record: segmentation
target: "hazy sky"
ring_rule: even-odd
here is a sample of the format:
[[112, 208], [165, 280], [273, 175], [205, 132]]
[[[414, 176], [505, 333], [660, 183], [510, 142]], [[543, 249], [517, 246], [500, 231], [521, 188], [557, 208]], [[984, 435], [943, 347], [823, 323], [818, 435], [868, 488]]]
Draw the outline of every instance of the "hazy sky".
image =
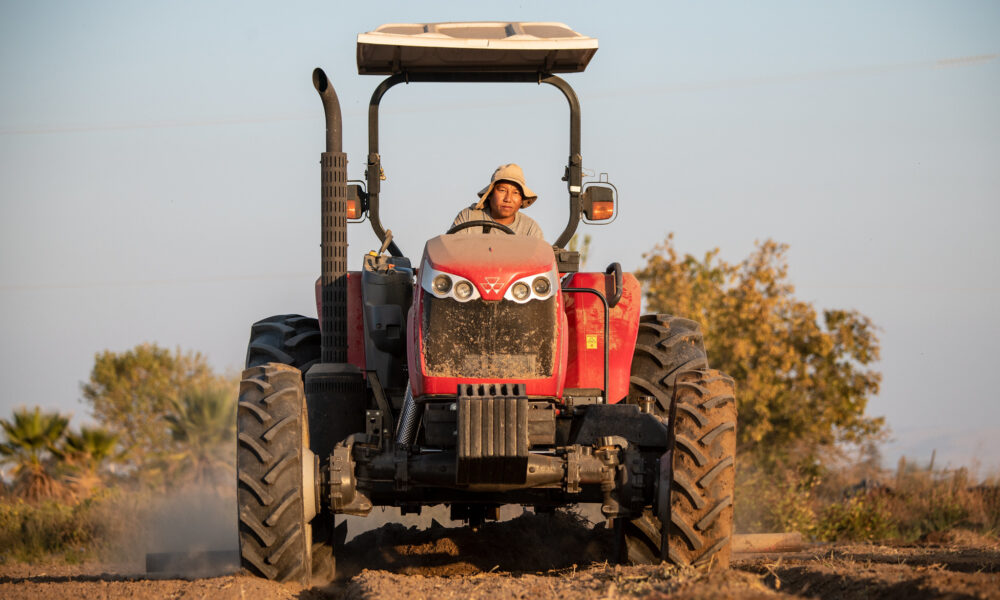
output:
[[[699, 255], [716, 246], [727, 261], [740, 261], [765, 237], [790, 244], [790, 275], [798, 296], [823, 308], [859, 309], [881, 326], [883, 390], [869, 405], [869, 414], [887, 416], [895, 441], [886, 449], [889, 462], [903, 452], [925, 461], [935, 447], [940, 458], [958, 465], [977, 453], [988, 468], [1000, 465], [1000, 401], [993, 378], [1000, 314], [1000, 2], [557, 2], [508, 4], [461, 2], [0, 2], [0, 378], [0, 416], [34, 403], [87, 417], [79, 392], [99, 350], [122, 351], [144, 341], [202, 351], [219, 370], [240, 368], [251, 322], [274, 313], [315, 314], [312, 283], [319, 271], [319, 155], [325, 143], [321, 105], [310, 81], [313, 67], [323, 66], [342, 99], [349, 176], [361, 179], [366, 154], [366, 103], [380, 78], [356, 75], [355, 36], [385, 23], [472, 20], [561, 21], [601, 42], [586, 74], [566, 75], [582, 100], [584, 166], [596, 174], [607, 172], [620, 191], [621, 217], [610, 226], [592, 228], [591, 268], [617, 260], [630, 270], [671, 231], [680, 250]], [[560, 181], [568, 150], [567, 104], [554, 87], [415, 84], [392, 89], [382, 104], [383, 218], [405, 253], [418, 260], [424, 239], [443, 230], [500, 163], [519, 161], [540, 200], [528, 210], [553, 241], [566, 219], [565, 185]], [[367, 223], [350, 228], [352, 266], [377, 243]]]

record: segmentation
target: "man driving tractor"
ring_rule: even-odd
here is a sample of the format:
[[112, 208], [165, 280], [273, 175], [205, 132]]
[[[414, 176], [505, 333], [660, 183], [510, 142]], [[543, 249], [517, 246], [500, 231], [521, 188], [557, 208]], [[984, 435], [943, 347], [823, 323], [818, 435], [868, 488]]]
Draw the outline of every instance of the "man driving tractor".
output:
[[[459, 213], [454, 220], [453, 226], [472, 221], [491, 221], [507, 226], [517, 234], [543, 239], [543, 232], [537, 223], [529, 217], [519, 213], [521, 208], [528, 208], [538, 197], [527, 187], [522, 170], [517, 164], [511, 163], [497, 167], [488, 186], [479, 192], [479, 201]], [[482, 231], [503, 234], [502, 229], [483, 227]], [[456, 233], [474, 233], [480, 231], [474, 226]]]

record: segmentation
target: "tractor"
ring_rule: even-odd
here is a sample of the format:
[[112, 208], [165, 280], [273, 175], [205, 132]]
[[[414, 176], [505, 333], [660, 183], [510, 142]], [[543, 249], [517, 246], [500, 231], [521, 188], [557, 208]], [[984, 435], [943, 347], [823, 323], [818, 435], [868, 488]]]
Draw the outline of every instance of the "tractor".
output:
[[[238, 399], [237, 491], [240, 562], [247, 571], [271, 580], [308, 583], [315, 577], [332, 577], [346, 530], [341, 515], [366, 515], [376, 507], [397, 507], [405, 514], [443, 503], [454, 518], [473, 525], [496, 517], [502, 505], [518, 505], [539, 513], [582, 503], [598, 504], [616, 539], [613, 560], [623, 563], [668, 563], [706, 568], [728, 567], [732, 538], [736, 406], [733, 379], [709, 368], [700, 325], [688, 319], [664, 314], [640, 315], [642, 289], [636, 278], [615, 263], [602, 272], [581, 272], [579, 253], [566, 248], [579, 225], [612, 221], [618, 212], [618, 191], [604, 178], [584, 183], [579, 101], [572, 87], [557, 74], [584, 72], [599, 44], [560, 23], [477, 23], [388, 24], [357, 37], [358, 74], [384, 76], [369, 101], [369, 146], [363, 182], [348, 181], [339, 100], [327, 75], [317, 68], [311, 78], [324, 106], [327, 150], [321, 154], [321, 272], [315, 288], [318, 318], [285, 314], [253, 323]], [[570, 107], [569, 156], [563, 177], [568, 189], [569, 219], [553, 243], [519, 234], [493, 221], [469, 221], [427, 241], [416, 269], [383, 226], [380, 211], [379, 105], [389, 89], [402, 84], [469, 82], [552, 85], [562, 92]], [[362, 271], [347, 270], [347, 224], [368, 220], [382, 247], [363, 256]]]

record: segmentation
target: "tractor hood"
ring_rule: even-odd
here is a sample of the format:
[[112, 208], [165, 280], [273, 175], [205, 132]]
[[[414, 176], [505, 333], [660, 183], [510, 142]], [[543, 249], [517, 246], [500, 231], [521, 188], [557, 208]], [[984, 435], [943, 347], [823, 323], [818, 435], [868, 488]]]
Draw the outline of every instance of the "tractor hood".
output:
[[543, 240], [518, 235], [474, 234], [442, 235], [431, 239], [426, 243], [421, 268], [421, 281], [433, 270], [466, 279], [473, 283], [484, 300], [500, 300], [509, 286], [518, 279], [541, 274], [555, 274], [555, 259], [552, 247]]

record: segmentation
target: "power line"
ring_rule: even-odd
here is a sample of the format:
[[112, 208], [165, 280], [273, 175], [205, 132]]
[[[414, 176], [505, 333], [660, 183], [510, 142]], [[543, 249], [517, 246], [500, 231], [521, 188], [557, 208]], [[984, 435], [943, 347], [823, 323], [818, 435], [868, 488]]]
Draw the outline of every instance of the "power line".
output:
[[[641, 88], [630, 88], [625, 90], [590, 94], [590, 98], [604, 98], [639, 94], [643, 95], [703, 91], [779, 84], [870, 75], [886, 74], [899, 71], [961, 67], [988, 63], [1000, 57], [1000, 53], [992, 53], [924, 61], [820, 70], [782, 75], [762, 76]], [[0, 135], [27, 135], [116, 131], [233, 125], [260, 124], [287, 121], [321, 120], [319, 114], [295, 114], [233, 118], [204, 119], [173, 121], [146, 121], [89, 125], [0, 129]], [[477, 101], [452, 104], [436, 104], [423, 107], [382, 108], [382, 114], [425, 112], [447, 112], [464, 108], [487, 108], [495, 106], [508, 106], [506, 102]], [[527, 103], [545, 102], [541, 99]]]

